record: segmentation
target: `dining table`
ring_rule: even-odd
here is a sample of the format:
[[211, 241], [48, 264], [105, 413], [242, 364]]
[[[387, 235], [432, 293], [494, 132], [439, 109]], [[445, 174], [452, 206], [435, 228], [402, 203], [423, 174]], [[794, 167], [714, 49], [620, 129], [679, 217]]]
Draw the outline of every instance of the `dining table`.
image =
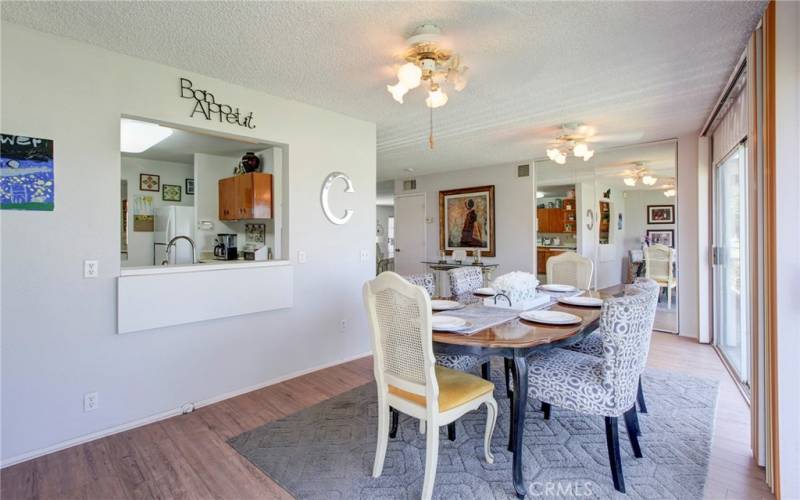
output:
[[[535, 309], [566, 312], [578, 316], [582, 321], [571, 325], [550, 325], [524, 320], [515, 315], [506, 321], [470, 334], [434, 331], [432, 336], [434, 352], [439, 354], [475, 355], [483, 364], [493, 356], [504, 357], [506, 370], [512, 374], [513, 391], [507, 391], [511, 399], [510, 432], [508, 448], [513, 454], [513, 484], [518, 497], [523, 498], [527, 491], [523, 480], [522, 445], [526, 408], [528, 400], [528, 356], [535, 352], [571, 345], [578, 342], [598, 327], [602, 308], [569, 305], [557, 302], [559, 294], [553, 294], [550, 304]], [[608, 295], [592, 291], [583, 291], [582, 296], [604, 298]], [[487, 308], [487, 313], [496, 307], [477, 305]]]

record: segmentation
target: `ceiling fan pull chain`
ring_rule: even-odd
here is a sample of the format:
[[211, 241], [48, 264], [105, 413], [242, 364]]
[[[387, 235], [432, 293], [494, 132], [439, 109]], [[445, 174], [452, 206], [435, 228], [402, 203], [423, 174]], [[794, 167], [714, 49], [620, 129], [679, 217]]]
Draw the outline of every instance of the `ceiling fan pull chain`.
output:
[[428, 144], [429, 144], [429, 149], [433, 150], [434, 148], [433, 126], [433, 107], [429, 108], [430, 112], [430, 128]]

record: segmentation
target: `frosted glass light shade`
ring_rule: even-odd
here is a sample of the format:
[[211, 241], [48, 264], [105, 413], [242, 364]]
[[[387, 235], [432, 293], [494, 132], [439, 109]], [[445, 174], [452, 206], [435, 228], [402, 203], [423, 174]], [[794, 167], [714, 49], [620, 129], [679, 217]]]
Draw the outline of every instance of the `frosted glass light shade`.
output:
[[398, 82], [395, 86], [387, 85], [387, 89], [393, 96], [394, 100], [402, 104], [403, 102], [403, 96], [408, 92], [408, 88], [404, 86], [401, 82]]
[[634, 187], [636, 184], [636, 179], [629, 177], [627, 177], [623, 179], [623, 181], [627, 186]]
[[154, 123], [145, 122], [122, 118], [120, 124], [120, 151], [128, 153], [141, 153], [172, 135], [173, 130]]
[[657, 181], [657, 178], [649, 175], [646, 175], [642, 177], [642, 182], [646, 185], [650, 186], [654, 185]]
[[588, 150], [583, 156], [584, 161], [587, 161], [592, 158], [595, 152], [593, 151], [595, 150]]
[[588, 153], [588, 146], [584, 143], [579, 143], [577, 144], [576, 144], [573, 150], [575, 156], [580, 157], [582, 157]]
[[421, 82], [422, 72], [421, 68], [415, 64], [410, 62], [401, 66], [398, 71], [398, 80], [407, 90], [413, 89], [419, 86]]
[[429, 91], [428, 98], [426, 98], [426, 105], [431, 108], [437, 108], [442, 106], [446, 104], [448, 100], [448, 96], [440, 88], [434, 91]]

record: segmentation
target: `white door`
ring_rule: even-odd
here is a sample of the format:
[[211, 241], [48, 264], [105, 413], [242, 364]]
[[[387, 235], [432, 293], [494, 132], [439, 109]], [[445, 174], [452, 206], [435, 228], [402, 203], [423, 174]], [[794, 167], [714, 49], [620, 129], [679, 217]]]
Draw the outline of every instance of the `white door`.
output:
[[395, 272], [401, 275], [406, 275], [424, 272], [426, 266], [420, 262], [426, 260], [426, 230], [425, 219], [426, 213], [425, 194], [395, 197], [395, 246], [394, 250], [395, 266]]

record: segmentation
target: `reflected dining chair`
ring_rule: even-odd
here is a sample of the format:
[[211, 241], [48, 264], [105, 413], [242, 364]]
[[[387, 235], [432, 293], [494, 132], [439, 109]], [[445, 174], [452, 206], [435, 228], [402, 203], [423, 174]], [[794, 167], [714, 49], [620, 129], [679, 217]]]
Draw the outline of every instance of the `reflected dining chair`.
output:
[[574, 252], [565, 252], [561, 254], [550, 258], [546, 261], [546, 276], [548, 284], [558, 284], [571, 285], [582, 290], [590, 289], [593, 272], [593, 262], [589, 259], [582, 256]]
[[645, 277], [654, 280], [662, 288], [666, 288], [667, 292], [667, 307], [671, 310], [672, 300], [672, 293], [673, 287], [677, 292], [677, 279], [674, 275], [675, 251], [673, 249], [661, 244], [655, 244], [644, 248], [645, 272]]
[[474, 295], [474, 291], [483, 287], [483, 274], [481, 268], [474, 266], [466, 266], [449, 270], [448, 275], [450, 282], [450, 287], [451, 299], [466, 304], [481, 302], [481, 298]]
[[410, 283], [414, 285], [420, 286], [428, 292], [429, 296], [434, 297], [436, 294], [436, 289], [435, 284], [434, 277], [432, 273], [426, 273], [424, 274], [417, 274], [404, 276], [404, 278]]
[[411, 284], [395, 273], [386, 271], [363, 286], [363, 296], [371, 329], [375, 376], [378, 395], [378, 429], [376, 451], [373, 467], [373, 477], [379, 477], [383, 469], [390, 429], [390, 407], [426, 423], [426, 457], [422, 491], [423, 500], [431, 499], [438, 459], [439, 428], [456, 420], [468, 412], [477, 409], [484, 403], [488, 409], [484, 438], [484, 458], [489, 463], [493, 463], [490, 443], [497, 416], [497, 405], [493, 396], [494, 384], [474, 375], [435, 365], [432, 343], [431, 312], [430, 297], [422, 288]]
[[553, 349], [536, 353], [529, 357], [529, 396], [543, 402], [576, 412], [604, 417], [609, 461], [615, 490], [625, 493], [625, 488], [619, 446], [617, 418], [623, 415], [634, 455], [638, 458], [643, 457], [638, 439], [638, 425], [635, 406], [638, 380], [644, 368], [650, 342], [652, 322], [650, 318], [655, 305], [652, 294], [645, 290], [630, 288], [625, 296], [604, 300], [600, 321], [600, 329], [603, 339], [603, 356], [599, 357], [565, 349]]

